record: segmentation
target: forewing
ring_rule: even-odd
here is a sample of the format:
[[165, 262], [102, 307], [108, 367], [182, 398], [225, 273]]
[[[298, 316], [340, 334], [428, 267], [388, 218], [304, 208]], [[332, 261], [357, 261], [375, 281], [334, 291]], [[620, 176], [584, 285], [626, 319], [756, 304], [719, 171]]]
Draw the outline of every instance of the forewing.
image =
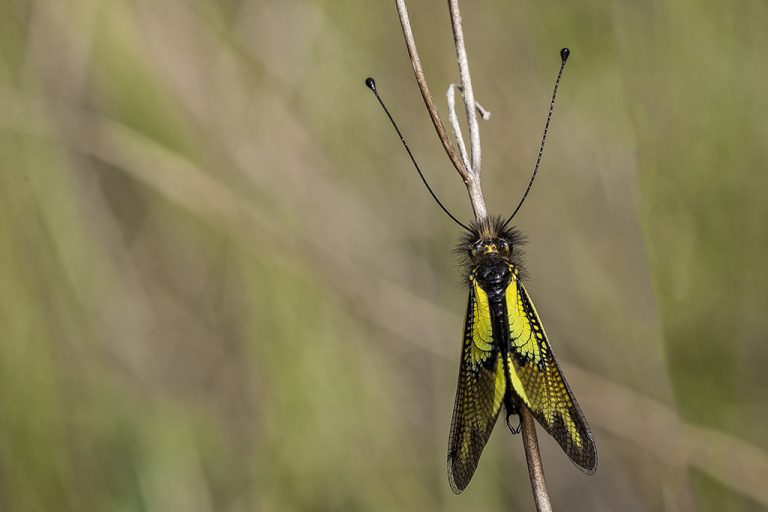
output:
[[465, 489], [475, 471], [481, 454], [495, 425], [503, 400], [506, 389], [506, 383], [502, 359], [499, 355], [499, 344], [493, 338], [489, 301], [486, 294], [473, 280], [471, 284], [466, 318], [457, 389], [449, 440], [448, 463], [448, 471], [451, 488], [457, 494]]
[[507, 289], [506, 296], [509, 317], [511, 344], [511, 358], [510, 365], [512, 386], [547, 432], [552, 436], [575, 464], [586, 473], [592, 474], [596, 471], [597, 459], [595, 443], [587, 422], [564, 377], [562, 371], [553, 354], [547, 337], [532, 301], [520, 280], [515, 278]]

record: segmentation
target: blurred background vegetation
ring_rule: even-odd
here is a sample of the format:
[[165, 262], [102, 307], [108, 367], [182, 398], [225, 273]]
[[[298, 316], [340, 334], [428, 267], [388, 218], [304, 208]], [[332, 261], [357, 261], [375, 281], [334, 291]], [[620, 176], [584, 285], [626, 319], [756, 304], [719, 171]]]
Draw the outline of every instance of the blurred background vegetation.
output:
[[[445, 462], [465, 301], [451, 252], [458, 232], [429, 199], [363, 79], [373, 74], [440, 197], [465, 219], [471, 215], [465, 191], [435, 137], [412, 76], [393, 2], [285, 0], [67, 0], [6, 0], [0, 3], [0, 509], [6, 511], [530, 510], [533, 506], [520, 439], [497, 426], [469, 489], [458, 498], [448, 489]], [[544, 433], [540, 437], [553, 504], [557, 510], [768, 510], [768, 385], [764, 376], [768, 357], [768, 274], [766, 267], [768, 200], [767, 3], [760, 1], [553, 2], [485, 0], [462, 5], [477, 99], [494, 113], [482, 126], [485, 190], [490, 211], [509, 212], [525, 186], [536, 152], [561, 46], [572, 48], [539, 181], [517, 221], [528, 236], [529, 286], [573, 388], [596, 434], [601, 463], [596, 477], [582, 476]], [[428, 78], [438, 99], [457, 74], [446, 2], [412, 1], [411, 16]]]

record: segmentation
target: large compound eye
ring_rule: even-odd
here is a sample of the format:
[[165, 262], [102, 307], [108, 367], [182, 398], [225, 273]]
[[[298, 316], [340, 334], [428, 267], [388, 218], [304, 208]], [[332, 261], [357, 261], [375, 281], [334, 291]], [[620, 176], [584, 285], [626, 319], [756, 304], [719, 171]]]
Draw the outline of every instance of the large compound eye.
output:
[[468, 251], [470, 257], [476, 257], [482, 254], [484, 247], [484, 243], [480, 240], [478, 240], [471, 245]]

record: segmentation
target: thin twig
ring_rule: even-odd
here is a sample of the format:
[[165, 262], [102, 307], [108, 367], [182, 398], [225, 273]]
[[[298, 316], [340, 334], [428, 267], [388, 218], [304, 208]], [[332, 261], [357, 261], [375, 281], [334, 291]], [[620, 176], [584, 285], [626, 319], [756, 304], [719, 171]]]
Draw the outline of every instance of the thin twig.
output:
[[[469, 69], [469, 64], [464, 43], [462, 20], [457, 0], [449, 0], [449, 8], [459, 70], [460, 79], [470, 136], [471, 165], [470, 167], [472, 179], [465, 182], [476, 219], [479, 223], [487, 218], [487, 213], [481, 187], [480, 175], [481, 161], [481, 155], [479, 129], [477, 118], [476, 106]], [[454, 128], [457, 132], [456, 137], [463, 140], [457, 122]]]
[[481, 151], [479, 130], [473, 90], [471, 80], [468, 60], [465, 47], [462, 24], [462, 20], [457, 0], [448, 0], [454, 37], [457, 59], [459, 67], [460, 80], [462, 85], [463, 95], [470, 137], [471, 161], [471, 169], [475, 175], [479, 176], [481, 165]]
[[552, 512], [552, 508], [549, 497], [545, 479], [543, 469], [537, 437], [534, 418], [531, 412], [525, 405], [521, 405], [520, 410], [522, 429], [522, 435], [528, 468], [537, 511], [540, 512]]
[[[395, 0], [406, 44], [418, 86], [439, 138], [449, 158], [461, 176], [467, 188], [476, 221], [484, 221], [487, 217], [487, 213], [480, 183], [479, 173], [474, 172], [473, 167], [467, 167], [451, 143], [433, 100], [426, 81], [416, 47], [406, 5], [404, 0]], [[462, 87], [471, 93], [471, 84], [466, 88], [467, 84], [462, 81]], [[471, 104], [474, 113], [474, 99], [472, 96]], [[473, 150], [473, 156], [480, 153]], [[465, 107], [467, 104], [466, 93], [465, 96]], [[476, 143], [479, 147], [479, 136]], [[460, 23], [460, 16], [457, 21]]]
[[396, 0], [396, 4], [405, 41], [417, 82], [422, 96], [439, 138], [445, 150], [454, 166], [466, 183], [471, 179], [470, 170], [466, 168], [453, 147], [448, 137], [444, 126], [433, 100], [426, 81], [418, 53], [409, 19], [407, 8], [404, 0]]
[[479, 102], [475, 102], [475, 106], [478, 113], [484, 121], [488, 121], [489, 120], [491, 116], [491, 112], [484, 108]]
[[446, 96], [449, 112], [448, 118], [454, 132], [454, 135], [463, 161], [466, 167], [471, 169], [471, 164], [462, 135], [460, 126], [455, 107], [455, 89], [461, 87], [451, 83], [447, 91]]
[[[446, 96], [449, 112], [449, 121], [452, 127], [463, 160], [466, 167], [471, 168], [471, 164], [469, 160], [461, 130], [456, 112], [455, 101], [455, 90], [459, 90], [463, 94], [462, 86], [452, 83], [448, 87]], [[490, 119], [491, 113], [476, 101], [475, 104], [476, 111], [485, 122]]]

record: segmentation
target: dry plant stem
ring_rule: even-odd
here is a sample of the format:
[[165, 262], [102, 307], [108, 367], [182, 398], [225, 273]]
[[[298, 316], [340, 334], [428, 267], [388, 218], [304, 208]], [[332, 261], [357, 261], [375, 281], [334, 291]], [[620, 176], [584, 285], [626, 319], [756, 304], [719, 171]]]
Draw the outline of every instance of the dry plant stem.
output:
[[471, 80], [468, 60], [465, 47], [462, 24], [462, 20], [457, 0], [448, 0], [454, 37], [457, 58], [469, 131], [470, 137], [471, 163], [471, 168], [474, 174], [479, 176], [481, 165], [481, 152], [479, 128], [473, 90]]
[[482, 192], [479, 175], [471, 174], [470, 179], [465, 181], [470, 200], [475, 216], [476, 221], [479, 222], [483, 221], [487, 219], [487, 213]]
[[461, 130], [458, 118], [456, 114], [455, 105], [455, 88], [458, 88], [454, 83], [449, 86], [446, 96], [449, 112], [449, 121], [452, 127], [460, 153], [466, 167], [471, 168], [471, 164], [461, 132]]
[[[451, 83], [447, 89], [446, 96], [449, 112], [449, 121], [452, 127], [460, 152], [462, 158], [466, 167], [471, 169], [471, 164], [469, 160], [458, 119], [456, 114], [455, 99], [455, 90], [457, 89], [463, 94], [461, 86]], [[475, 102], [476, 112], [480, 115], [482, 119], [487, 121], [490, 117], [490, 112], [483, 108], [479, 102]]]
[[451, 161], [465, 182], [469, 179], [469, 171], [464, 165], [457, 154], [447, 135], [446, 131], [433, 100], [426, 81], [421, 63], [415, 43], [406, 5], [404, 0], [396, 0], [396, 4], [407, 48], [415, 75], [417, 83], [432, 121], [442, 144]]
[[[475, 101], [475, 106], [477, 112], [484, 121], [488, 121], [491, 116], [491, 112], [486, 109], [477, 101]], [[449, 87], [447, 94], [453, 94], [452, 88], [458, 89], [463, 95], [463, 91], [461, 85], [451, 83]]]
[[[406, 5], [404, 0], [395, 0], [406, 44], [418, 86], [439, 138], [452, 163], [459, 173], [467, 188], [476, 221], [481, 221], [487, 218], [487, 213], [481, 189], [479, 175], [465, 165], [451, 143], [433, 100], [426, 81], [416, 47]], [[462, 87], [467, 85], [462, 82]], [[474, 98], [471, 102], [474, 106]]]
[[481, 116], [484, 121], [488, 121], [489, 120], [491, 116], [491, 112], [484, 108], [480, 103], [476, 102], [475, 104], [477, 112]]
[[520, 412], [522, 427], [522, 434], [529, 473], [537, 511], [540, 512], [552, 512], [552, 508], [549, 497], [544, 475], [538, 443], [534, 418], [531, 412], [525, 405], [520, 406]]
[[[481, 149], [476, 107], [469, 69], [469, 65], [464, 42], [462, 20], [457, 0], [448, 0], [460, 77], [461, 85], [469, 130], [470, 140], [471, 164], [470, 168], [472, 180], [464, 183], [466, 184], [477, 222], [487, 219], [487, 214], [480, 182], [481, 158]], [[462, 138], [457, 122], [454, 126], [458, 140]]]

